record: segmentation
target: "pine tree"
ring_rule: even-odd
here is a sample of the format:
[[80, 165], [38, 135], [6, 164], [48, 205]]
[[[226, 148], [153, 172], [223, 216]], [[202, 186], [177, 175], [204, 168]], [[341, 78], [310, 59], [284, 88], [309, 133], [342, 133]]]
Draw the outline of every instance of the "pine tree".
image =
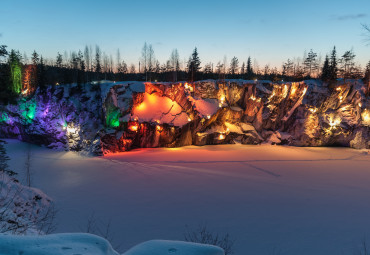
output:
[[34, 52], [32, 54], [32, 64], [36, 66], [39, 64], [39, 59], [40, 61], [38, 53], [34, 50]]
[[249, 56], [247, 60], [246, 75], [246, 79], [253, 79], [254, 74], [252, 66], [251, 59]]
[[56, 67], [61, 68], [62, 66], [63, 60], [62, 55], [58, 52], [56, 59]]
[[237, 58], [237, 57], [234, 56], [231, 61], [230, 64], [229, 72], [233, 77], [236, 73], [237, 75], [237, 71], [239, 67], [238, 64], [239, 66], [239, 62]]
[[197, 76], [200, 69], [201, 69], [200, 64], [201, 63], [198, 54], [196, 46], [190, 58], [189, 59], [188, 66], [189, 76], [189, 80], [193, 81], [197, 80], [198, 77]]
[[367, 91], [366, 92], [367, 96], [370, 96], [370, 61], [369, 61], [366, 66], [365, 71], [364, 79], [365, 87], [367, 84], [367, 89], [366, 89]]
[[331, 53], [329, 64], [329, 69], [330, 69], [329, 73], [330, 73], [329, 77], [329, 81], [333, 82], [336, 81], [337, 77], [338, 68], [337, 63], [336, 48], [335, 45]]
[[331, 72], [329, 63], [329, 59], [328, 55], [326, 55], [323, 67], [322, 69], [321, 78], [324, 82], [326, 82], [330, 81], [330, 76]]
[[243, 76], [245, 73], [245, 63], [243, 62], [240, 70], [240, 74]]
[[285, 76], [293, 76], [294, 70], [294, 64], [289, 58], [283, 65], [283, 70], [282, 74]]
[[101, 52], [99, 46], [96, 45], [95, 63], [95, 72], [97, 72], [98, 74], [98, 79], [100, 78], [100, 74], [99, 73], [101, 73], [102, 69], [101, 64]]
[[15, 99], [15, 95], [12, 90], [11, 77], [11, 72], [10, 68], [9, 63], [4, 63], [3, 61], [3, 57], [5, 62], [5, 57], [8, 56], [8, 52], [6, 49], [7, 46], [3, 45], [0, 45], [0, 104], [7, 104], [14, 99]]
[[304, 68], [308, 76], [311, 77], [312, 73], [318, 69], [317, 57], [317, 53], [314, 53], [312, 49], [311, 49], [307, 57], [304, 61]]
[[11, 74], [11, 88], [14, 93], [14, 94], [18, 95], [21, 93], [22, 87], [22, 69], [21, 56], [19, 52], [20, 51], [11, 50], [8, 61], [9, 63]]
[[41, 56], [39, 64], [37, 68], [38, 74], [37, 76], [38, 82], [37, 82], [40, 89], [41, 94], [44, 94], [46, 91], [46, 82], [45, 71], [45, 67], [43, 59], [43, 57]]
[[352, 78], [354, 77], [352, 77], [355, 71], [355, 66], [354, 59], [356, 55], [354, 54], [352, 50], [345, 52], [340, 60], [341, 66], [340, 70], [341, 76], [345, 79]]

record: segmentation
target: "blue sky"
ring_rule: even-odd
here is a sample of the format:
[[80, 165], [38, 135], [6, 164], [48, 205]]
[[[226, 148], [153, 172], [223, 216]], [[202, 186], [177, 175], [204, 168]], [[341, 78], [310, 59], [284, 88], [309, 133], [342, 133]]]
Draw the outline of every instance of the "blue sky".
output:
[[57, 52], [69, 51], [83, 49], [85, 45], [99, 45], [104, 52], [115, 56], [118, 47], [126, 63], [137, 63], [141, 53], [141, 49], [145, 41], [153, 45], [157, 59], [161, 62], [167, 61], [173, 48], [178, 48], [182, 60], [188, 58], [195, 46], [198, 48], [202, 64], [211, 61], [215, 63], [222, 60], [226, 54], [228, 62], [234, 56], [238, 57], [240, 62], [245, 61], [249, 55], [258, 62], [261, 67], [266, 64], [280, 67], [282, 62], [288, 58], [302, 57], [304, 52], [311, 49], [324, 56], [336, 45], [339, 54], [353, 48], [357, 56], [357, 61], [363, 65], [370, 60], [370, 46], [366, 46], [362, 23], [370, 24], [370, 0], [364, 0], [334, 0], [322, 1], [316, 0], [304, 1], [294, 0], [216, 1], [191, 1], [148, 1], [88, 0], [39, 1], [1, 0], [0, 9], [0, 43], [29, 54], [35, 49], [45, 57], [55, 58]]

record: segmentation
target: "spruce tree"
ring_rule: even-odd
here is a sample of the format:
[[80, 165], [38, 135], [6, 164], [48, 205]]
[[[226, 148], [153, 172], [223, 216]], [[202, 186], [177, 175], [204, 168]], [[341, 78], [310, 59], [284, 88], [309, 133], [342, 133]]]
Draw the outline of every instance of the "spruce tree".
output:
[[364, 81], [366, 89], [366, 95], [369, 96], [370, 96], [370, 61], [369, 61], [366, 66], [365, 70]]
[[189, 76], [189, 80], [193, 81], [197, 80], [198, 73], [201, 68], [200, 66], [200, 62], [201, 64], [198, 54], [196, 46], [190, 58], [189, 59], [188, 66]]
[[329, 65], [330, 73], [329, 77], [329, 81], [334, 82], [335, 80], [336, 82], [338, 69], [337, 64], [336, 48], [335, 45], [331, 53]]
[[331, 81], [330, 80], [330, 72], [331, 74], [330, 70], [329, 59], [328, 55], [326, 55], [324, 63], [322, 70], [321, 79], [325, 82]]
[[254, 74], [251, 62], [251, 58], [249, 56], [247, 60], [246, 75], [246, 79], [252, 79], [254, 75]]

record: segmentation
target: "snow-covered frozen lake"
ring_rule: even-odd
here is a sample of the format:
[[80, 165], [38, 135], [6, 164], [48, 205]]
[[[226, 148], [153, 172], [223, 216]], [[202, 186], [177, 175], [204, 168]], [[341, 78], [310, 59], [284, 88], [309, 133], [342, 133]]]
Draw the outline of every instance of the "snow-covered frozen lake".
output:
[[[74, 232], [86, 230], [87, 220], [92, 214], [104, 225], [110, 221], [114, 245], [120, 245], [121, 252], [140, 242], [151, 239], [183, 240], [183, 234], [187, 226], [194, 229], [200, 224], [207, 224], [209, 228], [221, 234], [228, 233], [235, 239], [235, 255], [254, 254], [299, 254], [304, 255], [353, 254], [366, 236], [370, 246], [370, 155], [364, 150], [360, 151], [347, 148], [305, 148], [276, 146], [220, 145], [215, 146], [149, 149], [144, 149], [97, 158], [87, 158], [72, 152], [55, 151], [31, 145], [32, 155], [32, 186], [39, 188], [54, 199], [58, 208], [57, 221], [57, 232]], [[10, 167], [19, 173], [19, 178], [25, 181], [24, 160], [27, 144], [9, 139], [6, 148], [11, 159]]]

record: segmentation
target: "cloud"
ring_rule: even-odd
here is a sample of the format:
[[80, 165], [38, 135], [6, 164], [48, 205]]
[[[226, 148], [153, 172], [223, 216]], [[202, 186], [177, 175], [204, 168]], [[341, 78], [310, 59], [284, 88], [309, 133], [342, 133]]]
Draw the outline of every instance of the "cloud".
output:
[[368, 16], [368, 15], [364, 13], [362, 13], [358, 14], [346, 15], [334, 16], [334, 19], [341, 21], [347, 20], [351, 20], [363, 18]]

